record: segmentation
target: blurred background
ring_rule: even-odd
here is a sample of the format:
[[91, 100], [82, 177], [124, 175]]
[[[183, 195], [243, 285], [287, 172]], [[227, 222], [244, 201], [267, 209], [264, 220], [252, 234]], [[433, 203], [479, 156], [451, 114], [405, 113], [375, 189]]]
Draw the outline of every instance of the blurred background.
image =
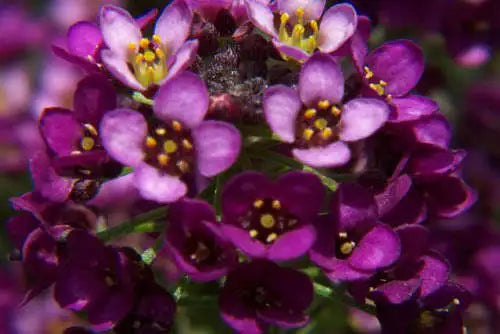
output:
[[[423, 47], [427, 66], [417, 91], [436, 100], [454, 128], [454, 148], [465, 148], [468, 152], [464, 168], [464, 177], [469, 184], [478, 190], [479, 200], [471, 210], [460, 218], [434, 223], [435, 247], [447, 255], [454, 267], [453, 279], [463, 284], [473, 292], [476, 301], [469, 311], [467, 320], [471, 333], [485, 333], [500, 332], [500, 239], [498, 229], [500, 218], [500, 52], [500, 0], [360, 0], [352, 2], [360, 13], [371, 18], [374, 29], [370, 42], [371, 46], [377, 46], [386, 41], [398, 38], [412, 39]], [[80, 20], [95, 21], [99, 7], [106, 2], [123, 5], [134, 15], [138, 15], [153, 7], [163, 8], [169, 1], [71, 0], [0, 0], [0, 219], [4, 224], [14, 213], [8, 200], [12, 196], [21, 194], [30, 190], [31, 182], [27, 169], [29, 155], [41, 146], [37, 125], [38, 116], [46, 106], [71, 107], [74, 90], [83, 73], [78, 69], [57, 58], [51, 51], [51, 44], [64, 45], [67, 27]], [[48, 298], [39, 298], [12, 316], [12, 304], [22, 293], [17, 274], [18, 268], [8, 260], [14, 256], [4, 232], [0, 228], [0, 334], [5, 322], [16, 322], [17, 333], [61, 333], [65, 325], [79, 321], [61, 310]], [[321, 310], [318, 317], [323, 317], [324, 329], [318, 327], [314, 333], [377, 333], [377, 321], [364, 314], [350, 310], [335, 302]]]

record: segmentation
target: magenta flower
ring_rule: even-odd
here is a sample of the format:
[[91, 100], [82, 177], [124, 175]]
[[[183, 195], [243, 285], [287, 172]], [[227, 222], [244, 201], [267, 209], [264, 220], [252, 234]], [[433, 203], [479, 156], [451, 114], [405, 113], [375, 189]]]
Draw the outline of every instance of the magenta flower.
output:
[[383, 101], [371, 98], [358, 98], [341, 105], [342, 98], [344, 94], [344, 78], [339, 66], [332, 57], [326, 54], [316, 53], [305, 63], [299, 75], [298, 90], [279, 85], [271, 87], [266, 90], [263, 101], [265, 115], [268, 123], [272, 130], [285, 142], [293, 144], [294, 148], [292, 152], [295, 158], [308, 165], [315, 167], [332, 167], [342, 165], [348, 162], [350, 158], [350, 151], [346, 142], [358, 141], [371, 135], [379, 129], [387, 120], [389, 113], [389, 106]]
[[179, 72], [187, 68], [194, 59], [198, 45], [196, 40], [186, 41], [189, 34], [192, 17], [192, 12], [183, 0], [176, 0], [165, 8], [155, 24], [154, 34], [151, 40], [142, 37], [140, 26], [128, 12], [118, 7], [112, 6], [105, 6], [101, 9], [100, 18], [100, 25], [103, 39], [108, 48], [101, 51], [101, 57], [104, 64], [109, 71], [124, 84], [134, 89], [143, 91], [154, 85], [160, 85]]
[[308, 322], [309, 318], [305, 312], [313, 300], [313, 285], [307, 275], [290, 268], [283, 268], [270, 261], [259, 260], [251, 263], [242, 264], [228, 274], [226, 282], [219, 298], [219, 305], [222, 318], [235, 330], [241, 333], [258, 334], [264, 332], [269, 325], [275, 325], [285, 328], [295, 328], [304, 326]]
[[208, 107], [208, 91], [202, 80], [196, 74], [184, 72], [171, 79], [160, 88], [155, 98], [153, 109], [157, 118], [148, 123], [141, 113], [127, 109], [117, 109], [106, 114], [101, 123], [101, 129], [103, 146], [114, 159], [133, 168], [136, 185], [142, 197], [159, 202], [173, 202], [182, 197], [189, 191], [186, 182], [199, 176], [212, 177], [225, 170], [233, 164], [239, 154], [241, 143], [241, 137], [238, 130], [230, 124], [218, 121], [203, 121]]
[[171, 256], [178, 267], [184, 272], [194, 281], [209, 281], [214, 280], [226, 274], [229, 269], [237, 264], [238, 257], [236, 252], [232, 245], [223, 234], [212, 207], [205, 201], [185, 199], [172, 204], [169, 208], [168, 217], [168, 230], [166, 234], [166, 242], [165, 247], [167, 252]]
[[[276, 4], [279, 17], [279, 21], [275, 25], [274, 15], [269, 6], [254, 0], [246, 0], [248, 14], [252, 22], [261, 30], [273, 38], [273, 43], [285, 59], [292, 58], [302, 62], [308, 59], [314, 51], [318, 49], [325, 53], [332, 53], [341, 47], [355, 32], [357, 23], [357, 15], [355, 10], [350, 4], [339, 4], [331, 7], [323, 14], [326, 0], [308, 0], [304, 1], [294, 0], [277, 0]], [[321, 17], [321, 23], [317, 23]]]
[[234, 177], [226, 184], [222, 194], [222, 218], [224, 234], [239, 248], [248, 255], [257, 258], [266, 258], [277, 261], [292, 259], [303, 255], [312, 245], [316, 236], [315, 230], [312, 224], [323, 203], [324, 191], [321, 181], [313, 174], [302, 172], [291, 172], [284, 175], [272, 183], [266, 176], [257, 172], [245, 172]]

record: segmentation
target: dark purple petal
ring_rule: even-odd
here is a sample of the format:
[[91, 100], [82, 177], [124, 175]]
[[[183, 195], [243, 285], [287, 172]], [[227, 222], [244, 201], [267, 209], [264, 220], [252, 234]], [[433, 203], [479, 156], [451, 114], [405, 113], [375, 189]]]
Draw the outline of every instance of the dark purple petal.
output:
[[322, 168], [341, 166], [345, 164], [350, 160], [351, 154], [348, 146], [343, 141], [338, 141], [323, 147], [317, 147], [306, 149], [293, 149], [292, 152], [295, 158], [303, 163], [313, 167]]
[[429, 243], [429, 231], [424, 227], [420, 225], [412, 224], [407, 224], [396, 227], [394, 230], [398, 235], [401, 242], [401, 258], [405, 260], [411, 259], [415, 259], [428, 249]]
[[443, 286], [447, 281], [449, 277], [450, 271], [450, 266], [443, 257], [437, 254], [429, 254], [421, 257], [421, 261], [423, 261], [423, 264], [419, 271], [417, 275], [421, 279], [420, 296], [424, 297], [431, 294]]
[[434, 182], [425, 183], [425, 188], [427, 195], [426, 201], [430, 212], [438, 217], [449, 218], [455, 217], [469, 208], [476, 202], [477, 198], [476, 192], [467, 185], [460, 177], [454, 176], [447, 176], [439, 179]]
[[450, 142], [451, 136], [451, 127], [449, 123], [443, 115], [436, 114], [432, 116], [420, 119], [412, 125], [411, 129], [416, 142], [421, 143], [426, 143], [435, 145], [440, 146], [447, 149]]
[[40, 192], [46, 198], [56, 202], [62, 202], [67, 199], [72, 188], [73, 181], [68, 178], [64, 178], [57, 175], [52, 167], [49, 159], [44, 152], [39, 151], [34, 155], [30, 161], [30, 169], [34, 184], [36, 190]]
[[348, 102], [343, 106], [341, 120], [342, 128], [340, 134], [340, 139], [344, 141], [355, 141], [366, 138], [376, 132], [386, 121], [389, 115], [389, 106], [384, 102], [378, 99], [362, 98], [358, 98]]
[[62, 59], [70, 63], [80, 67], [86, 71], [90, 73], [99, 72], [99, 68], [96, 63], [90, 62], [89, 59], [80, 57], [70, 53], [64, 49], [58, 46], [52, 45], [52, 49], [53, 53]]
[[432, 145], [425, 145], [413, 153], [407, 164], [407, 171], [410, 175], [420, 177], [429, 177], [435, 175], [446, 174], [456, 170], [464, 157], [463, 152], [455, 152]]
[[356, 31], [357, 19], [356, 11], [350, 4], [342, 3], [331, 7], [326, 11], [322, 18], [319, 29], [318, 47], [322, 52], [329, 53], [333, 52], [340, 48], [354, 33]]
[[408, 175], [404, 174], [404, 175], [399, 176], [388, 183], [385, 189], [381, 192], [375, 195], [374, 197], [377, 204], [379, 215], [382, 216], [392, 210], [402, 199], [406, 195], [410, 189], [412, 185], [412, 180]]
[[281, 85], [269, 87], [264, 93], [263, 102], [264, 113], [268, 124], [273, 132], [279, 136], [282, 141], [289, 143], [295, 142], [295, 133], [296, 119], [302, 105], [297, 93], [294, 89]]
[[283, 261], [297, 258], [305, 254], [310, 249], [314, 242], [316, 237], [316, 232], [314, 228], [310, 223], [285, 233], [278, 238], [269, 248], [267, 258], [273, 261]]
[[415, 278], [416, 279], [405, 280], [407, 281], [394, 280], [379, 286], [372, 291], [371, 295], [374, 300], [392, 304], [401, 304], [407, 301], [414, 296], [417, 292], [421, 282], [420, 280]]
[[73, 103], [74, 107], [74, 117], [81, 123], [89, 123], [97, 127], [103, 115], [103, 114], [116, 108], [116, 92], [113, 86], [106, 77], [97, 74], [86, 77], [78, 83], [78, 85], [74, 95]]
[[348, 261], [340, 260], [333, 258], [326, 264], [328, 265], [324, 267], [326, 276], [331, 280], [335, 282], [338, 281], [355, 281], [369, 279], [376, 272], [372, 271], [365, 271], [357, 269], [349, 265]]
[[82, 127], [76, 119], [74, 113], [69, 110], [61, 108], [46, 108], [40, 118], [40, 130], [45, 141], [51, 150], [58, 155], [62, 156], [69, 155], [73, 152], [79, 150], [79, 143], [83, 135], [83, 131]]
[[198, 170], [203, 176], [210, 177], [214, 176], [229, 168], [237, 159], [241, 148], [241, 136], [238, 130], [232, 124], [220, 121], [205, 121], [192, 132], [195, 145], [197, 166]]
[[268, 251], [267, 247], [263, 243], [256, 239], [252, 239], [248, 231], [242, 228], [227, 224], [223, 224], [221, 228], [225, 236], [230, 239], [235, 246], [240, 249], [246, 254], [254, 258], [263, 258], [267, 256]]
[[68, 268], [62, 273], [59, 276], [54, 289], [54, 298], [62, 308], [66, 308], [75, 311], [80, 311], [87, 308], [88, 304], [103, 294], [106, 286], [101, 275], [94, 271], [84, 269], [74, 266]]
[[434, 101], [422, 96], [416, 95], [408, 95], [406, 96], [393, 98], [389, 103], [395, 108], [395, 115], [391, 115], [388, 121], [391, 122], [401, 122], [410, 121], [418, 119], [422, 117], [431, 115], [439, 110], [439, 105]]
[[104, 295], [94, 303], [91, 304], [88, 309], [88, 320], [94, 330], [103, 331], [109, 330], [112, 328], [130, 312], [133, 306], [134, 298], [133, 290], [122, 290], [124, 289], [116, 291], [111, 290], [108, 294]]
[[82, 21], [74, 24], [68, 29], [67, 38], [68, 47], [68, 51], [73, 54], [83, 58], [87, 58], [89, 56], [95, 57], [99, 46], [102, 42], [102, 38], [101, 31], [98, 26], [90, 22]]
[[10, 240], [16, 248], [21, 249], [23, 246], [25, 240], [31, 232], [37, 228], [41, 223], [30, 214], [24, 213], [10, 219], [7, 223], [6, 229]]
[[183, 44], [190, 32], [190, 28], [193, 14], [184, 0], [174, 0], [172, 3], [165, 7], [165, 8], [158, 19], [155, 26], [154, 33], [159, 36], [162, 43], [166, 48], [167, 54], [175, 54]]
[[363, 223], [372, 222], [377, 218], [377, 208], [372, 195], [362, 186], [356, 183], [341, 183], [334, 194], [331, 202], [330, 209], [332, 213], [336, 218], [339, 223], [339, 230], [343, 231], [352, 229]]
[[322, 100], [327, 100], [331, 103], [338, 103], [342, 99], [344, 92], [344, 79], [341, 69], [332, 56], [317, 52], [304, 64], [299, 75], [298, 89], [300, 98], [305, 105], [309, 107], [315, 107], [318, 102]]

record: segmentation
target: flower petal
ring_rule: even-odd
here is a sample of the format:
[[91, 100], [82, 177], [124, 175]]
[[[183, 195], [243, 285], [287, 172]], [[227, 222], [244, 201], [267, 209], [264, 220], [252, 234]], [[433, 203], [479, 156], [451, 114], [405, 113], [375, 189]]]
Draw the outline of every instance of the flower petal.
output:
[[274, 16], [271, 10], [266, 5], [253, 0], [247, 0], [246, 3], [247, 12], [250, 19], [254, 24], [258, 28], [267, 34], [275, 38], [278, 38], [276, 30], [274, 26]]
[[88, 56], [95, 56], [99, 46], [102, 42], [102, 38], [101, 31], [94, 23], [83, 21], [74, 24], [68, 29], [67, 38], [68, 47], [68, 51], [73, 54], [85, 58]]
[[300, 48], [292, 45], [287, 44], [282, 42], [277, 39], [273, 39], [272, 42], [273, 44], [280, 53], [288, 57], [290, 57], [301, 62], [306, 61], [310, 56], [307, 52]]
[[343, 106], [341, 119], [342, 129], [340, 135], [340, 139], [346, 141], [355, 141], [366, 138], [371, 135], [381, 127], [386, 121], [389, 115], [389, 106], [383, 101], [377, 99], [363, 98], [359, 98], [350, 101]]
[[105, 76], [98, 74], [90, 75], [79, 82], [73, 98], [74, 110], [75, 118], [82, 123], [90, 123], [97, 127], [105, 111], [110, 111], [116, 108], [117, 103], [116, 92], [114, 87]]
[[232, 125], [228, 123], [220, 121], [205, 121], [192, 132], [195, 145], [197, 164], [198, 169], [203, 176], [211, 177], [229, 168], [236, 160], [239, 154], [241, 146], [241, 136], [238, 130]]
[[103, 146], [110, 155], [116, 160], [126, 165], [135, 166], [139, 164], [143, 158], [143, 147], [147, 132], [147, 123], [143, 116], [138, 112], [127, 109], [117, 109], [105, 114], [100, 125], [100, 134]]
[[175, 0], [170, 5], [166, 6], [157, 21], [155, 27], [155, 34], [159, 36], [162, 44], [166, 48], [167, 54], [175, 54], [183, 44], [187, 38], [190, 32], [191, 22], [194, 15], [184, 0]]
[[30, 169], [34, 184], [35, 190], [40, 192], [44, 197], [55, 202], [62, 202], [66, 200], [71, 191], [73, 184], [72, 179], [62, 177], [57, 174], [51, 165], [49, 158], [44, 151], [39, 151], [30, 159]]
[[351, 267], [347, 261], [342, 260], [338, 260], [334, 258], [328, 265], [327, 271], [325, 273], [328, 278], [333, 281], [355, 281], [370, 278], [375, 272], [358, 270], [355, 268]]
[[187, 41], [180, 47], [175, 55], [174, 54], [175, 59], [173, 63], [168, 70], [167, 76], [159, 83], [160, 86], [164, 84], [168, 80], [176, 75], [190, 67], [194, 60], [195, 60], [199, 44], [198, 40], [196, 39]]
[[329, 53], [333, 52], [336, 50], [352, 36], [356, 30], [357, 22], [357, 15], [355, 9], [349, 4], [339, 4], [329, 8], [325, 13], [322, 18], [319, 29], [318, 47], [322, 52]]
[[284, 234], [277, 239], [270, 247], [268, 253], [267, 258], [273, 261], [283, 261], [297, 258], [305, 254], [312, 246], [316, 238], [316, 233], [314, 228], [311, 224], [307, 224]]
[[281, 85], [269, 87], [264, 93], [263, 102], [264, 113], [267, 121], [272, 131], [280, 137], [284, 142], [291, 143], [295, 141], [295, 125], [297, 116], [302, 106], [301, 102], [296, 91], [294, 89]]
[[299, 75], [299, 80], [298, 85], [299, 95], [303, 103], [309, 107], [315, 107], [318, 102], [322, 100], [327, 100], [332, 103], [337, 103], [341, 101], [344, 93], [344, 79], [341, 69], [332, 56], [317, 52], [304, 64]]
[[314, 20], [318, 20], [321, 16], [325, 7], [326, 0], [310, 0], [306, 1], [302, 0], [277, 0], [278, 8], [279, 13], [288, 13], [292, 17], [296, 15], [297, 9], [301, 8], [304, 12], [304, 21]]
[[45, 141], [51, 150], [58, 155], [63, 156], [68, 155], [79, 149], [79, 142], [81, 139], [83, 134], [82, 127], [75, 119], [73, 111], [61, 108], [46, 108], [40, 118], [40, 131]]
[[144, 91], [146, 88], [139, 83], [135, 76], [131, 71], [129, 67], [125, 58], [118, 54], [114, 53], [111, 50], [105, 49], [101, 51], [101, 59], [107, 70], [115, 77], [127, 86], [135, 90]]
[[179, 121], [190, 128], [194, 128], [201, 123], [207, 111], [209, 102], [209, 97], [207, 87], [200, 77], [193, 73], [189, 72], [183, 72], [170, 80], [160, 87], [155, 97], [154, 102], [153, 109], [157, 117], [165, 121], [174, 120]]
[[161, 203], [167, 203], [174, 202], [184, 196], [187, 192], [187, 187], [185, 183], [177, 177], [165, 173], [147, 164], [143, 163], [134, 170], [134, 174], [137, 187], [140, 193], [143, 198]]
[[399, 122], [410, 121], [418, 119], [423, 116], [428, 116], [439, 110], [439, 105], [434, 101], [422, 96], [416, 95], [408, 95], [401, 98], [393, 98], [390, 103], [394, 106], [396, 111], [395, 115], [390, 117], [389, 122]]
[[346, 164], [350, 159], [351, 154], [349, 149], [347, 145], [343, 142], [337, 141], [325, 147], [318, 147], [306, 149], [293, 149], [292, 152], [295, 158], [300, 161], [310, 166], [319, 168], [340, 166]]
[[246, 254], [253, 258], [262, 258], [266, 257], [267, 253], [267, 247], [263, 243], [256, 239], [252, 239], [249, 232], [239, 227], [233, 226], [235, 225], [223, 224], [221, 228], [224, 234], [236, 247], [240, 249]]
[[100, 26], [103, 38], [106, 44], [111, 51], [125, 59], [129, 51], [129, 43], [135, 43], [137, 45], [142, 36], [140, 29], [134, 18], [125, 10], [116, 6], [108, 5], [102, 7], [100, 13]]
[[423, 262], [422, 268], [419, 270], [418, 275], [421, 279], [420, 296], [424, 297], [431, 294], [436, 291], [441, 287], [448, 281], [450, 272], [450, 266], [446, 260], [441, 256], [437, 254], [430, 254], [420, 257]]

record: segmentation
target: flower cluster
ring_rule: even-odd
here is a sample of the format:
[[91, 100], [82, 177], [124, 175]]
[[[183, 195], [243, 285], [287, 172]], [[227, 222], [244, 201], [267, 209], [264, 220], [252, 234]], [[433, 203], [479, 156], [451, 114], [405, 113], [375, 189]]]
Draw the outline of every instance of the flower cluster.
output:
[[68, 28], [67, 47], [53, 46], [56, 55], [87, 73], [74, 88], [73, 107], [45, 107], [38, 126], [45, 145], [29, 160], [34, 190], [10, 200], [19, 214], [9, 220], [8, 231], [15, 248], [12, 257], [21, 261], [28, 290], [25, 303], [50, 287], [58, 306], [85, 316], [86, 324], [68, 328], [66, 332], [167, 333], [174, 326], [176, 310], [215, 296], [222, 321], [239, 333], [264, 333], [269, 327], [296, 328], [308, 325], [314, 297], [333, 298], [337, 295], [376, 316], [384, 333], [463, 333], [462, 317], [472, 299], [468, 290], [452, 278], [449, 256], [434, 239], [438, 219], [456, 218], [474, 204], [477, 195], [460, 176], [465, 152], [450, 147], [451, 127], [434, 100], [413, 92], [425, 68], [422, 48], [410, 40], [389, 41], [371, 50], [368, 43], [371, 32], [371, 21], [346, 2], [326, 8], [326, 0], [222, 1], [173, 0], [158, 14], [155, 9], [137, 18], [118, 6], [106, 5], [101, 8], [96, 22], [81, 21]]

